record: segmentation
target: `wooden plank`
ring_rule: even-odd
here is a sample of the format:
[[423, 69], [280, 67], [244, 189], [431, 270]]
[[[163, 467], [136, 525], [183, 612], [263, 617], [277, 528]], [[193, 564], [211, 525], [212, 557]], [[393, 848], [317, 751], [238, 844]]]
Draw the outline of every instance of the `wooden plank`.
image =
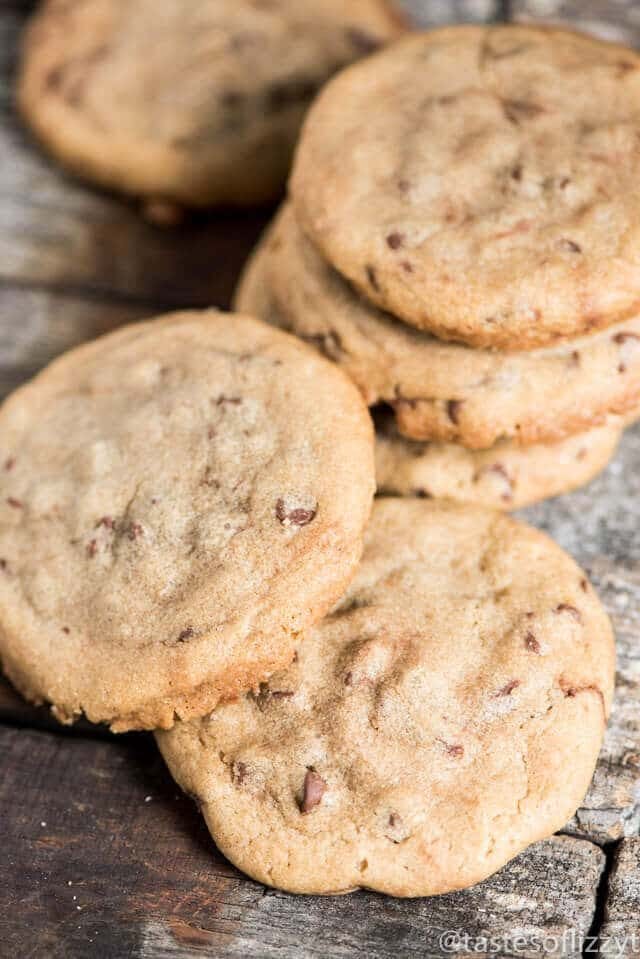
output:
[[566, 22], [569, 26], [590, 31], [606, 39], [640, 45], [640, 8], [635, 0], [566, 0], [512, 0], [511, 7], [513, 19], [537, 22]]
[[640, 957], [640, 838], [624, 840], [617, 848], [613, 867], [608, 878], [607, 895], [604, 911], [604, 921], [600, 931], [600, 955], [605, 959], [630, 959], [630, 957]]
[[88, 955], [100, 957], [186, 957], [208, 955], [236, 957], [328, 957], [421, 955], [438, 956], [449, 954], [440, 938], [447, 929], [459, 935], [460, 950], [450, 938], [449, 951], [471, 953], [489, 935], [499, 940], [495, 955], [513, 954], [513, 936], [522, 935], [518, 956], [539, 955], [536, 939], [556, 936], [559, 955], [579, 956], [579, 938], [589, 930], [605, 856], [596, 845], [565, 836], [537, 844], [498, 874], [470, 891], [432, 899], [395, 901], [364, 892], [327, 899], [295, 897], [269, 890], [241, 876], [217, 853], [193, 804], [177, 792], [149, 736], [129, 736], [108, 743], [0, 728], [0, 819], [4, 841], [0, 845], [0, 939], [4, 956], [64, 958]]
[[0, 398], [30, 377], [56, 356], [79, 343], [107, 332], [124, 323], [154, 314], [154, 307], [122, 302], [102, 302], [83, 296], [0, 285]]
[[268, 213], [254, 212], [233, 216], [195, 216], [182, 226], [170, 230], [157, 228], [144, 221], [132, 204], [91, 189], [70, 178], [48, 161], [15, 122], [0, 124], [0, 165], [3, 171], [0, 186], [0, 279], [14, 283], [43, 285], [66, 290], [84, 291], [152, 302], [167, 307], [229, 305], [239, 271], [267, 221]]
[[434, 27], [454, 22], [481, 22], [488, 21], [498, 18], [503, 5], [497, 0], [399, 0], [399, 5], [409, 13], [416, 25], [426, 27]]

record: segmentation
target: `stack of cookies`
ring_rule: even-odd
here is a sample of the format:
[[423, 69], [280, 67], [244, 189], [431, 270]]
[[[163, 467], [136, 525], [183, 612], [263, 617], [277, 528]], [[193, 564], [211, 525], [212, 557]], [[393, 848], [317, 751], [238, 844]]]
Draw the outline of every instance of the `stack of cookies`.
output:
[[[64, 724], [83, 716], [119, 731], [153, 729], [173, 776], [197, 799], [218, 847], [240, 868], [265, 883], [296, 892], [338, 893], [362, 886], [399, 896], [433, 895], [480, 881], [528, 845], [564, 826], [586, 793], [598, 756], [613, 694], [614, 645], [610, 622], [585, 574], [545, 535], [471, 500], [511, 507], [584, 481], [606, 462], [640, 395], [640, 321], [633, 318], [640, 295], [640, 236], [634, 203], [640, 162], [640, 61], [628, 51], [557, 31], [470, 28], [411, 38], [339, 76], [313, 107], [298, 154], [291, 195], [247, 272], [239, 297], [244, 313], [187, 312], [125, 327], [56, 360], [0, 407], [0, 660], [6, 674], [30, 701], [47, 703]], [[94, 157], [109, 126], [107, 95], [94, 102], [82, 81], [89, 70], [102, 91], [121, 91], [122, 64], [140, 41], [142, 4], [48, 2], [53, 21], [23, 78], [23, 106], [48, 77], [50, 101], [38, 131], [81, 170], [89, 166], [85, 120], [91, 117]], [[92, 170], [103, 181], [138, 191], [151, 182], [169, 202], [214, 202], [222, 180], [218, 114], [211, 139], [198, 139], [193, 168], [179, 152], [193, 129], [174, 129], [160, 109], [140, 150], [120, 140], [130, 178], [116, 165]], [[85, 53], [83, 32], [73, 34], [78, 54], [60, 68], [55, 17], [79, 19], [119, 42]], [[276, 179], [270, 155], [248, 199], [270, 191]], [[381, 489], [442, 496], [432, 501], [374, 495], [376, 468]], [[238, 199], [248, 167], [229, 175], [227, 198]], [[369, 406], [380, 404], [377, 465]], [[138, 132], [141, 116], [133, 97], [128, 132]], [[283, 4], [249, 4], [274, 17]], [[180, 18], [167, 0], [165, 27]], [[191, 37], [201, 21], [190, 11]]]
[[177, 314], [124, 328], [62, 356], [0, 407], [0, 654], [5, 673], [30, 700], [49, 703], [62, 723], [84, 715], [117, 731], [152, 728], [175, 779], [198, 800], [220, 850], [254, 878], [296, 892], [337, 893], [361, 886], [403, 896], [434, 894], [480, 881], [530, 843], [562, 827], [581, 802], [595, 766], [612, 698], [614, 646], [610, 623], [584, 573], [547, 537], [498, 512], [466, 505], [387, 497], [373, 506], [373, 432], [366, 406], [346, 375], [299, 340], [249, 317], [210, 312]]
[[410, 36], [330, 81], [309, 113], [295, 162], [289, 198], [250, 264], [236, 299], [239, 306], [297, 334], [344, 368], [370, 405], [384, 404], [378, 416], [377, 480], [381, 492], [448, 497], [512, 509], [585, 483], [609, 461], [625, 423], [640, 405], [640, 235], [637, 184], [640, 171], [640, 58], [630, 50], [567, 31], [514, 26], [452, 28]]

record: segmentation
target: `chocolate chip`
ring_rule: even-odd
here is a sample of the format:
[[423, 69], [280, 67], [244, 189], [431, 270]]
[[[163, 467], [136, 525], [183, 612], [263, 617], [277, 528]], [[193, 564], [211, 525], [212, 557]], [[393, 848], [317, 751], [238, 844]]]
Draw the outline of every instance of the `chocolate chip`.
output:
[[570, 365], [574, 367], [579, 367], [581, 364], [581, 357], [579, 351], [575, 350], [570, 354]]
[[451, 744], [441, 739], [441, 741], [446, 750], [447, 754], [455, 758], [461, 758], [464, 754], [464, 746], [461, 744]]
[[580, 586], [582, 590], [586, 593], [588, 590], [588, 581], [585, 577], [580, 580]]
[[317, 513], [317, 507], [313, 508], [302, 508], [300, 507], [288, 508], [281, 497], [276, 504], [275, 513], [277, 518], [283, 526], [287, 527], [292, 526], [302, 527], [308, 525], [315, 517]]
[[62, 84], [67, 65], [68, 64], [60, 64], [47, 72], [44, 81], [44, 86], [45, 90], [52, 93], [58, 91]]
[[496, 693], [496, 697], [509, 696], [517, 688], [521, 685], [521, 681], [518, 679], [514, 679], [510, 681]]
[[67, 635], [71, 634], [70, 633], [70, 628], [67, 626], [63, 626], [61, 631]]
[[271, 702], [276, 701], [288, 700], [294, 696], [294, 690], [287, 690], [271, 689], [267, 683], [261, 683], [258, 694], [254, 697], [257, 705], [261, 710], [267, 707]]
[[408, 273], [412, 273], [414, 272], [414, 268], [412, 264], [408, 261], [402, 261], [401, 266], [404, 271]]
[[393, 232], [386, 237], [387, 245], [393, 250], [397, 250], [403, 246], [404, 241], [404, 237], [401, 233], [397, 232]]
[[86, 546], [86, 552], [88, 557], [92, 558], [96, 555], [98, 547], [96, 539], [92, 539]]
[[381, 40], [358, 27], [353, 27], [346, 30], [346, 35], [349, 42], [359, 54], [364, 55], [374, 52], [380, 48], [381, 44]]
[[401, 193], [405, 193], [409, 191], [411, 185], [408, 180], [404, 179], [399, 179], [397, 185], [398, 189]]
[[394, 810], [389, 813], [385, 830], [385, 837], [394, 843], [398, 844], [406, 839], [409, 833], [401, 816]]
[[581, 694], [586, 692], [595, 693], [600, 699], [604, 711], [606, 711], [604, 695], [601, 689], [596, 684], [591, 684], [575, 685], [563, 677], [560, 677], [559, 682], [560, 689], [566, 698], [574, 698]]
[[457, 400], [449, 400], [447, 403], [447, 414], [452, 423], [458, 426], [459, 422], [460, 414], [463, 405], [463, 401]]
[[185, 642], [191, 638], [195, 635], [193, 627], [189, 626], [182, 630], [178, 637], [177, 641], [181, 643]]
[[618, 77], [623, 77], [628, 73], [637, 69], [636, 64], [627, 60], [619, 59], [615, 64], [616, 73]]
[[525, 637], [525, 641], [524, 641], [526, 649], [534, 653], [539, 655], [541, 651], [540, 644], [532, 632], [528, 632]]
[[558, 247], [569, 252], [578, 254], [582, 252], [582, 249], [580, 245], [571, 239], [564, 238], [558, 241]]
[[634, 333], [628, 332], [621, 332], [614, 335], [611, 339], [618, 345], [623, 345], [627, 342], [634, 341], [640, 341], [640, 336]]
[[380, 290], [376, 272], [374, 268], [370, 265], [366, 265], [365, 268], [367, 278], [371, 286], [375, 291], [379, 292]]
[[305, 776], [302, 801], [300, 805], [301, 812], [304, 814], [308, 813], [318, 806], [321, 802], [327, 787], [326, 783], [313, 768], [309, 768]]
[[519, 100], [506, 100], [502, 102], [503, 111], [508, 121], [514, 125], [519, 126], [521, 121], [533, 119], [547, 112], [546, 108], [538, 104], [527, 101]]
[[247, 766], [244, 762], [238, 761], [234, 761], [231, 766], [231, 775], [232, 783], [237, 786], [241, 786], [245, 782], [247, 775]]
[[582, 624], [582, 616], [579, 610], [575, 607], [569, 604], [561, 603], [556, 607], [555, 612], [560, 614], [561, 613], [567, 613], [578, 623]]
[[6, 572], [8, 568], [8, 564], [6, 559], [2, 558], [0, 558], [0, 569], [4, 572]]
[[16, 461], [14, 457], [9, 457], [5, 462], [4, 467], [6, 471], [8, 471], [12, 470], [15, 465]]
[[15, 509], [22, 509], [23, 505], [22, 501], [10, 495], [7, 499], [8, 505]]
[[511, 170], [511, 178], [517, 182], [520, 182], [522, 178], [523, 169], [521, 164], [516, 164]]

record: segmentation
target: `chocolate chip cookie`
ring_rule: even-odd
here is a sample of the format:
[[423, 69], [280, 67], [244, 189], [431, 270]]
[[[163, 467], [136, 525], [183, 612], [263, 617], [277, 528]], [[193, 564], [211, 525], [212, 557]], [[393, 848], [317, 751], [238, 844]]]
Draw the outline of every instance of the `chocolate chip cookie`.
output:
[[394, 407], [400, 431], [409, 438], [459, 443], [471, 449], [488, 449], [506, 437], [523, 445], [554, 442], [605, 423], [609, 414], [624, 413], [640, 406], [640, 317], [562, 345], [527, 352], [511, 353], [475, 349], [444, 341], [412, 328], [371, 305], [333, 270], [299, 229], [290, 206], [285, 206], [259, 247], [246, 272], [236, 298], [239, 308], [286, 328], [313, 345], [344, 369], [359, 387], [369, 405], [384, 402]]
[[522, 447], [512, 441], [502, 441], [487, 451], [472, 451], [453, 443], [419, 442], [406, 439], [398, 431], [390, 410], [376, 410], [376, 479], [379, 492], [385, 494], [434, 498], [446, 498], [498, 509], [514, 510], [577, 488], [590, 482], [609, 462], [614, 455], [624, 428], [623, 418], [613, 417], [605, 425], [554, 443]]
[[291, 661], [299, 632], [315, 623], [342, 593], [357, 566], [373, 494], [373, 443], [370, 417], [356, 389], [340, 371], [297, 340], [255, 320], [211, 311], [178, 314], [127, 327], [65, 354], [0, 407], [0, 659], [9, 678], [30, 700], [51, 702], [58, 718], [67, 723], [83, 713], [92, 721], [108, 723], [114, 731], [171, 726], [175, 719], [203, 715], [221, 699], [251, 688]]
[[24, 116], [44, 145], [70, 170], [107, 187], [149, 199], [149, 214], [166, 218], [174, 205], [200, 207], [216, 204], [250, 205], [274, 198], [282, 189], [302, 118], [311, 98], [333, 71], [382, 45], [400, 31], [400, 21], [383, 0], [308, 0], [302, 4], [297, 0], [203, 0], [197, 3], [162, 0], [44, 0], [27, 30], [17, 95]]
[[630, 49], [567, 30], [521, 25], [452, 27], [409, 37], [333, 79], [316, 101], [305, 125], [294, 168], [291, 192], [300, 222], [331, 263], [372, 301], [415, 327], [475, 346], [515, 350], [535, 348], [622, 322], [640, 312], [640, 57]]
[[562, 827], [582, 801], [595, 766], [613, 693], [614, 646], [610, 622], [586, 577], [570, 558], [543, 534], [496, 512], [434, 502], [390, 499], [377, 501], [366, 537], [364, 559], [349, 591], [324, 621], [305, 635], [294, 664], [244, 699], [220, 707], [209, 717], [157, 735], [160, 748], [177, 782], [197, 798], [217, 846], [241, 869], [262, 882], [296, 893], [338, 893], [362, 886], [402, 897], [436, 894], [478, 883], [531, 843]]

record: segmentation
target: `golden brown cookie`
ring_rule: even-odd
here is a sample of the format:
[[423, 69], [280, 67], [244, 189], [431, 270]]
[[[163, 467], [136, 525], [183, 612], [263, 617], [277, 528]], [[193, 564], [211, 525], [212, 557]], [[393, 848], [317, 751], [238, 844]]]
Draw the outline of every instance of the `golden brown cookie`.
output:
[[341, 366], [359, 387], [369, 405], [385, 402], [394, 407], [400, 431], [409, 438], [458, 443], [472, 449], [488, 449], [504, 438], [526, 445], [555, 442], [605, 423], [609, 414], [632, 412], [640, 406], [640, 318], [560, 346], [510, 354], [447, 343], [397, 321], [362, 298], [326, 262], [297, 227], [291, 206], [284, 207], [253, 256], [235, 298], [240, 309], [257, 315], [298, 335]]
[[488, 450], [473, 451], [452, 443], [410, 441], [399, 433], [390, 410], [376, 410], [376, 476], [378, 491], [383, 494], [447, 499], [505, 510], [514, 510], [577, 488], [590, 482], [609, 462], [614, 455], [625, 425], [621, 417], [612, 417], [605, 425], [554, 443], [522, 447], [512, 441], [503, 441]]
[[46, 147], [70, 170], [102, 185], [149, 200], [149, 215], [162, 222], [172, 222], [177, 206], [200, 207], [218, 204], [248, 205], [272, 199], [280, 193], [288, 171], [293, 146], [309, 101], [328, 77], [340, 67], [382, 45], [400, 31], [400, 22], [383, 0], [269, 0], [207, 0], [185, 3], [180, 0], [43, 0], [28, 29], [18, 82], [18, 99], [24, 117]]
[[159, 745], [176, 781], [197, 798], [216, 844], [238, 867], [259, 881], [297, 893], [338, 893], [360, 886], [399, 896], [432, 895], [467, 886], [487, 877], [529, 844], [561, 829], [583, 799], [597, 760], [613, 691], [614, 645], [609, 619], [583, 573], [565, 553], [543, 534], [492, 511], [435, 502], [389, 499], [376, 502], [359, 572], [340, 604], [301, 642], [296, 662], [248, 697], [218, 708], [211, 716], [158, 735]]
[[170, 727], [175, 719], [204, 715], [221, 699], [250, 688], [291, 661], [299, 632], [315, 623], [341, 595], [356, 568], [373, 495], [373, 443], [370, 417], [355, 388], [338, 369], [295, 339], [253, 319], [210, 311], [177, 314], [124, 328], [63, 355], [0, 407], [0, 660], [9, 678], [30, 700], [50, 702], [58, 719], [69, 722], [81, 714], [115, 729]]
[[525, 25], [457, 26], [410, 36], [370, 59], [343, 72], [327, 86], [311, 109], [297, 153], [292, 182], [293, 200], [300, 222], [328, 260], [373, 302], [415, 327], [478, 347], [527, 350], [617, 324], [640, 313], [640, 57], [630, 49], [567, 30]]

